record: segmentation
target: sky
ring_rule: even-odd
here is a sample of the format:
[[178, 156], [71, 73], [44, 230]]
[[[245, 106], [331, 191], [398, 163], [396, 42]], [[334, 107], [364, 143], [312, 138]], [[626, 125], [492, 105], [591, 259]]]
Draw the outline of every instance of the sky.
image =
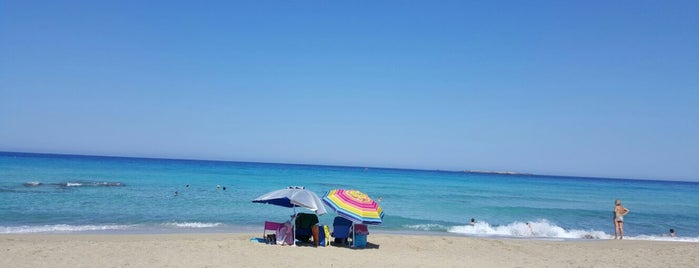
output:
[[699, 1], [240, 1], [0, 1], [0, 151], [197, 159], [423, 169], [508, 171], [555, 175], [699, 181]]

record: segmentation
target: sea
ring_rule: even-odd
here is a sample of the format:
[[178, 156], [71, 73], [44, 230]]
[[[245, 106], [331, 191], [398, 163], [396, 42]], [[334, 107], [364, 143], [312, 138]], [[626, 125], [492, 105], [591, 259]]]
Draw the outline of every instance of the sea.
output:
[[[382, 225], [370, 226], [370, 232], [384, 233], [446, 235], [493, 238], [565, 240], [614, 239], [613, 216], [614, 201], [619, 198], [631, 212], [625, 217], [625, 239], [699, 242], [699, 183], [693, 182], [554, 176], [425, 170], [216, 161], [68, 155], [0, 152], [0, 234], [25, 234], [38, 233], [61, 234], [121, 234], [262, 232], [264, 221], [287, 221], [294, 212], [310, 212], [302, 208], [288, 208], [252, 202], [255, 198], [268, 192], [293, 186], [302, 186], [322, 197], [330, 189], [355, 189], [364, 192], [379, 203], [385, 214]], [[320, 223], [330, 225], [336, 214], [328, 208], [329, 213], [319, 217]], [[669, 237], [669, 229], [675, 229], [676, 237]]]

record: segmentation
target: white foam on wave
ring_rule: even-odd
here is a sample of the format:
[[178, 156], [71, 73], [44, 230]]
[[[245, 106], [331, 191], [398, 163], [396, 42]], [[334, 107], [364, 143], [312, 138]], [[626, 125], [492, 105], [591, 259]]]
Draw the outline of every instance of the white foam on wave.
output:
[[675, 237], [665, 236], [659, 235], [661, 236], [651, 235], [638, 235], [640, 236], [635, 236], [629, 237], [625, 236], [624, 239], [635, 240], [642, 240], [663, 241], [684, 242], [699, 242], [699, 237]]
[[417, 224], [413, 225], [407, 225], [403, 227], [414, 230], [423, 231], [444, 231], [448, 229], [450, 227], [439, 224]]
[[222, 225], [222, 223], [212, 223], [192, 222], [174, 222], [172, 223], [166, 223], [165, 225], [170, 227], [183, 228], [211, 228], [216, 227]]
[[515, 222], [505, 225], [493, 226], [486, 222], [479, 222], [474, 225], [451, 226], [447, 231], [451, 233], [456, 233], [481, 236], [494, 236], [517, 237], [544, 238], [580, 239], [604, 239], [611, 238], [611, 236], [601, 231], [591, 230], [567, 230], [559, 226], [549, 223], [547, 220], [543, 219], [528, 224], [524, 222]]
[[78, 187], [84, 185], [81, 183], [67, 182], [66, 185], [68, 187]]
[[[514, 222], [506, 225], [494, 226], [486, 222], [478, 222], [474, 225], [467, 225], [453, 226], [448, 228], [447, 232], [477, 236], [493, 236], [504, 237], [562, 239], [613, 239], [613, 235], [608, 234], [602, 231], [594, 230], [586, 230], [574, 229], [568, 230], [551, 223], [544, 219], [528, 223], [522, 222]], [[625, 236], [624, 239], [635, 240], [672, 241], [685, 242], [699, 242], [699, 237], [674, 237], [646, 235], [641, 235], [637, 236]]]
[[11, 234], [34, 233], [63, 233], [70, 232], [93, 231], [120, 230], [124, 230], [132, 227], [129, 225], [75, 225], [57, 224], [55, 225], [29, 226], [0, 226], [0, 234]]

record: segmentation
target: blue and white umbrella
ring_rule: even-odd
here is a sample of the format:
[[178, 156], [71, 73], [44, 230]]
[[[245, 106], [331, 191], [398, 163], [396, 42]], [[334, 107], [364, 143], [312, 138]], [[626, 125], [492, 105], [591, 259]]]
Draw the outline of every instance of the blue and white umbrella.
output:
[[[291, 222], [295, 222], [296, 214], [296, 207], [302, 207], [315, 212], [319, 216], [327, 213], [322, 201], [315, 193], [302, 187], [296, 186], [292, 186], [285, 189], [276, 190], [263, 195], [253, 200], [252, 202], [271, 204], [285, 207], [294, 208], [294, 217]], [[293, 240], [295, 242], [295, 232], [292, 232]]]
[[251, 202], [271, 204], [290, 208], [301, 207], [314, 211], [319, 216], [327, 213], [322, 201], [315, 193], [302, 187], [293, 186], [286, 188], [270, 192], [255, 199]]

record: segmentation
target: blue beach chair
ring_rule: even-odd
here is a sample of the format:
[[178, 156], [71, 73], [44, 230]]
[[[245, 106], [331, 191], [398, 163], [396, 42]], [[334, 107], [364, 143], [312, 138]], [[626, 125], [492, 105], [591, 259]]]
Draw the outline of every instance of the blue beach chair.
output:
[[334, 239], [334, 245], [348, 245], [348, 238], [350, 237], [350, 233], [352, 225], [351, 221], [344, 218], [338, 216], [334, 218], [333, 225], [333, 231], [331, 235]]

